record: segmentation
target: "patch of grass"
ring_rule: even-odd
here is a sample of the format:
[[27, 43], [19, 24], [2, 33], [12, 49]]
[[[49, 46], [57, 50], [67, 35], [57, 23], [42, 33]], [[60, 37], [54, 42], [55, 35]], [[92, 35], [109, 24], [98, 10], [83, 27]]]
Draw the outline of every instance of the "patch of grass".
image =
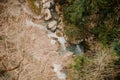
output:
[[119, 56], [120, 56], [120, 40], [115, 40], [114, 45], [114, 49]]
[[117, 60], [116, 56], [111, 55], [113, 54], [112, 49], [102, 49], [99, 53], [92, 57], [89, 57], [85, 55], [81, 55], [76, 57], [73, 64], [69, 65], [71, 66], [69, 70], [68, 71], [69, 74], [74, 74], [74, 76], [70, 76], [71, 79], [69, 80], [102, 80], [109, 79], [109, 80], [113, 77], [115, 76], [113, 75], [114, 69], [114, 61]]
[[81, 28], [79, 28], [76, 26], [72, 24], [67, 24], [64, 30], [65, 30], [65, 32], [68, 38], [68, 42], [72, 43], [72, 42], [76, 41], [74, 42], [80, 41], [84, 39], [86, 39], [84, 38], [88, 35], [87, 34], [84, 28], [84, 27], [81, 26]]
[[[41, 12], [41, 4], [38, 8], [35, 4], [35, 0], [27, 0], [28, 4], [28, 5], [35, 14], [39, 15]], [[38, 0], [40, 1], [42, 0]]]
[[[70, 24], [74, 24], [76, 26], [81, 29], [81, 25], [82, 26], [84, 30], [81, 30], [82, 33], [86, 33], [90, 34], [91, 33], [97, 36], [94, 36], [99, 40], [105, 45], [109, 45], [114, 41], [112, 40], [120, 38], [120, 25], [119, 23], [120, 19], [119, 12], [120, 14], [119, 9], [119, 7], [120, 1], [116, 0], [88, 0], [90, 1], [86, 0], [76, 0], [72, 1], [70, 0], [66, 0], [70, 3], [65, 5], [64, 6], [63, 12], [64, 14], [64, 20], [67, 21], [68, 25], [70, 22]], [[79, 36], [81, 36], [80, 34]], [[86, 32], [83, 32], [84, 31]]]
[[117, 60], [113, 63], [116, 65], [120, 65], [120, 40], [114, 40], [113, 45], [112, 44], [113, 48], [114, 52], [115, 50], [117, 57], [118, 55], [118, 60]]

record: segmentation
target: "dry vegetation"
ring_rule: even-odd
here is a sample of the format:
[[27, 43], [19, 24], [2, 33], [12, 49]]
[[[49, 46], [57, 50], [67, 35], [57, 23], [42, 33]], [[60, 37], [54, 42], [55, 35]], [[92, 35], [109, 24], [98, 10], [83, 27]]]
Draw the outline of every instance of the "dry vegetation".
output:
[[[46, 33], [41, 31], [37, 28], [29, 27], [25, 27], [23, 23], [24, 23], [24, 18], [26, 18], [26, 14], [24, 14], [20, 16], [17, 15], [17, 17], [10, 14], [9, 13], [7, 10], [9, 9], [10, 4], [0, 3], [0, 80], [27, 80], [25, 79], [32, 80], [53, 80], [54, 78], [54, 72], [51, 72], [51, 62], [57, 60], [61, 60], [59, 59], [61, 58], [57, 59], [58, 58], [56, 50], [57, 50], [57, 46], [51, 47], [51, 44], [45, 45], [48, 41], [49, 42], [46, 37], [47, 36], [41, 36], [46, 34]], [[113, 52], [111, 48], [102, 48], [96, 55], [91, 57], [84, 55], [79, 56], [75, 58], [75, 62], [72, 64], [70, 66], [67, 70], [68, 80], [115, 80], [116, 74], [117, 76], [119, 72], [120, 74], [120, 70], [118, 66], [117, 67], [115, 71], [115, 68], [114, 61], [118, 59], [118, 56], [114, 55], [114, 50]], [[34, 7], [35, 5], [27, 0], [31, 6], [31, 7], [35, 13], [39, 13], [38, 10], [39, 12], [38, 8]], [[70, 37], [70, 40], [74, 41], [74, 33], [75, 34], [74, 31], [72, 35], [73, 37]], [[43, 37], [47, 42], [42, 42], [43, 40], [42, 41]], [[71, 36], [68, 30], [67, 34]], [[41, 55], [40, 55], [36, 53], [41, 53]], [[77, 36], [76, 34], [75, 38]], [[36, 54], [36, 56], [33, 55]], [[48, 58], [51, 57], [51, 59]], [[32, 1], [34, 0], [30, 0]]]
[[[28, 5], [35, 14], [39, 15], [41, 12], [42, 5], [41, 1], [43, 0], [30, 0], [26, 0], [28, 4]], [[38, 6], [36, 5], [35, 4], [36, 1], [38, 2]]]
[[[16, 1], [14, 2], [11, 0], [7, 2], [9, 3], [0, 3], [0, 8], [1, 8], [0, 16], [0, 56], [0, 80], [46, 80], [50, 79], [51, 80], [56, 79], [56, 75], [52, 67], [54, 62], [55, 63], [60, 63], [65, 62], [64, 65], [68, 64], [64, 61], [65, 59], [67, 62], [68, 58], [66, 57], [63, 59], [59, 55], [57, 51], [58, 49], [58, 45], [52, 45], [51, 46], [50, 41], [47, 36], [47, 33], [43, 31], [36, 27], [28, 26], [25, 25], [26, 18], [27, 19], [29, 19], [29, 16], [21, 9], [21, 5]], [[1, 10], [1, 9], [5, 9], [3, 10]]]
[[102, 49], [102, 51], [98, 52], [96, 56], [92, 57], [88, 57], [84, 55], [78, 56], [75, 60], [75, 61], [70, 67], [70, 69], [68, 69], [68, 76], [70, 79], [71, 80], [116, 80], [116, 78], [115, 78], [117, 73], [114, 69], [115, 65], [114, 66], [114, 61], [118, 59], [118, 57], [112, 54], [114, 53], [109, 49]]

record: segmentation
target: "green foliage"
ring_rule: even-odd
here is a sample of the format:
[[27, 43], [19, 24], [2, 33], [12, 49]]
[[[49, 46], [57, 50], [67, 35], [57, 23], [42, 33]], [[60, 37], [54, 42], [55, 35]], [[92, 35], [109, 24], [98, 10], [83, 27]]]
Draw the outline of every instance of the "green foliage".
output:
[[78, 70], [82, 70], [83, 67], [89, 63], [89, 58], [84, 55], [79, 55], [81, 56], [77, 56], [75, 59], [75, 62], [72, 66], [74, 69], [78, 71]]
[[74, 1], [70, 1], [70, 5], [65, 7], [64, 10], [64, 18], [69, 21], [69, 22], [74, 24], [78, 24], [81, 17], [82, 17], [82, 13], [84, 12], [83, 4], [80, 4], [84, 2], [84, 0], [76, 0]]
[[119, 40], [115, 40], [114, 45], [114, 49], [119, 56], [120, 56], [120, 41]]
[[[69, 23], [76, 25], [79, 28], [84, 27], [84, 29], [86, 29], [84, 33], [91, 34], [89, 33], [94, 33], [92, 34], [96, 35], [96, 38], [101, 41], [104, 45], [108, 45], [112, 43], [114, 39], [119, 39], [120, 37], [120, 22], [119, 7], [120, 1], [118, 0], [76, 0], [72, 1], [70, 0], [66, 0], [70, 3], [69, 4], [64, 6], [64, 16], [65, 22], [66, 20], [68, 24]], [[96, 24], [94, 25], [90, 26], [92, 25], [89, 24]]]
[[[75, 70], [78, 75], [76, 80], [80, 80], [78, 79], [85, 80], [96, 80], [102, 76], [102, 74], [106, 74], [108, 75], [109, 70], [106, 69], [110, 69], [107, 67], [111, 67], [111, 63], [113, 66], [113, 62], [115, 64], [120, 64], [120, 58], [117, 59], [119, 60], [114, 61], [113, 57], [116, 57], [120, 56], [120, 41], [114, 41], [116, 40], [120, 40], [120, 0], [66, 0], [70, 3], [66, 5], [65, 4], [63, 8], [64, 20], [68, 23], [64, 23], [67, 24], [67, 25], [72, 27], [69, 28], [68, 26], [67, 29], [66, 33], [71, 39], [71, 37], [75, 37], [76, 38], [80, 36], [85, 36], [80, 38], [85, 40], [86, 36], [89, 38], [88, 34], [92, 35], [91, 34], [95, 35], [96, 38], [103, 43], [103, 45], [107, 47], [114, 43], [115, 44], [111, 46], [114, 47], [115, 53], [116, 51], [115, 56], [113, 56], [113, 52], [112, 54], [109, 50], [107, 52], [103, 52], [102, 55], [96, 56], [92, 59], [88, 57], [81, 55], [83, 56], [79, 56], [75, 59], [75, 63], [71, 65]], [[73, 29], [76, 27], [80, 30], [77, 30], [75, 32]], [[106, 78], [102, 77], [104, 78], [99, 80], [104, 80]], [[77, 31], [77, 33], [80, 33], [75, 36], [76, 35], [76, 32]], [[72, 25], [76, 25], [75, 26], [71, 26], [71, 23]], [[97, 70], [99, 69], [104, 69], [102, 70]], [[96, 76], [97, 74], [97, 77], [93, 77]], [[71, 41], [73, 40], [72, 38]], [[107, 76], [105, 75], [104, 75], [103, 76]], [[97, 54], [99, 54], [98, 52]], [[117, 52], [117, 55], [116, 54]], [[110, 61], [112, 62], [109, 62]], [[96, 75], [93, 75], [94, 74]]]
[[87, 29], [83, 29], [85, 28], [81, 26], [80, 28], [79, 28], [72, 24], [67, 24], [65, 28], [65, 32], [68, 38], [68, 42], [72, 43], [72, 41], [76, 41], [84, 39], [86, 36], [87, 35], [85, 30]]
[[[109, 28], [109, 25], [105, 24], [100, 24], [99, 27], [96, 27], [92, 29], [92, 31], [96, 36], [104, 45], [111, 44], [112, 41], [113, 43], [114, 39], [118, 39], [120, 37], [116, 35], [118, 35], [118, 31], [116, 26], [112, 25], [111, 27], [111, 24]], [[111, 29], [110, 30], [110, 28], [111, 28]]]

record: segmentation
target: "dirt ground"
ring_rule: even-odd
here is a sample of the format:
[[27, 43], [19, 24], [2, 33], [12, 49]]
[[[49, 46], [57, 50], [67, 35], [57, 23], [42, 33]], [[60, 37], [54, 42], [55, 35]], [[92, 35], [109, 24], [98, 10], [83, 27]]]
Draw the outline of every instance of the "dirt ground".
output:
[[[18, 0], [10, 0], [6, 3], [0, 3], [0, 45], [0, 80], [59, 80], [55, 72], [54, 71], [54, 64], [60, 64], [62, 67], [61, 71], [65, 72], [64, 67], [68, 66], [68, 64], [72, 62], [72, 53], [70, 52], [64, 52], [64, 54], [60, 55], [59, 52], [60, 45], [58, 43], [54, 44], [54, 45], [50, 43], [51, 39], [47, 37], [48, 32], [40, 29], [41, 28], [30, 25], [29, 26], [25, 24], [26, 19], [31, 19], [31, 16], [24, 12], [23, 7], [23, 5], [18, 2]], [[37, 24], [42, 24], [43, 20], [37, 20]], [[66, 78], [62, 80], [66, 80], [68, 78]]]

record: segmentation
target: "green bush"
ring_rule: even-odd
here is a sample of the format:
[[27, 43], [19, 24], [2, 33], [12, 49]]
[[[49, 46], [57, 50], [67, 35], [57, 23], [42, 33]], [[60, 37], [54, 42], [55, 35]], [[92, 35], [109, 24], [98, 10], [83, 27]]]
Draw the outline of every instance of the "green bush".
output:
[[72, 24], [67, 24], [64, 30], [65, 30], [66, 36], [67, 34], [68, 42], [70, 42], [71, 43], [75, 41], [79, 41], [80, 39], [80, 42], [83, 38], [84, 40], [87, 34], [85, 30], [87, 29], [83, 29], [85, 28], [81, 26], [79, 29], [77, 26], [76, 26]]
[[88, 57], [84, 55], [79, 55], [81, 56], [77, 56], [75, 59], [75, 62], [72, 66], [74, 69], [78, 71], [84, 69], [82, 68], [90, 62]]
[[76, 1], [71, 1], [69, 6], [66, 6], [64, 9], [64, 18], [71, 23], [75, 24], [76, 26], [78, 24], [81, 17], [82, 17], [82, 13], [84, 12], [83, 4], [82, 4], [84, 0], [74, 0]]
[[[92, 33], [92, 34], [96, 35], [96, 38], [101, 41], [104, 45], [111, 44], [111, 42], [116, 38], [117, 40], [120, 36], [120, 26], [119, 22], [120, 24], [119, 8], [120, 1], [118, 0], [76, 0], [72, 1], [70, 0], [66, 0], [70, 3], [66, 5], [64, 5], [63, 10], [64, 15], [64, 19], [69, 25], [69, 23], [72, 24], [76, 25], [77, 27], [81, 29], [81, 27], [85, 27], [83, 28], [86, 29], [84, 33], [88, 33], [88, 34]], [[90, 24], [94, 24], [95, 25], [90, 25]]]
[[114, 45], [115, 43], [114, 49], [119, 56], [120, 56], [120, 41], [119, 40], [115, 40], [115, 41]]
[[[72, 37], [78, 38], [80, 36], [81, 39], [85, 39], [87, 36], [89, 39], [89, 35], [95, 35], [95, 38], [100, 41], [104, 46], [111, 47], [110, 45], [114, 43], [114, 49], [117, 54], [117, 58], [119, 54], [120, 56], [120, 43], [115, 41], [116, 40], [120, 40], [120, 0], [67, 0], [69, 3], [65, 5], [64, 4], [63, 11], [65, 24], [68, 25], [66, 31], [67, 36]], [[71, 66], [75, 69], [75, 74], [76, 72], [78, 76], [78, 78], [74, 80], [96, 80], [101, 78], [101, 76], [104, 77], [100, 80], [104, 80], [106, 75], [103, 74], [108, 74], [109, 76], [107, 77], [111, 77], [112, 73], [111, 71], [109, 74], [109, 68], [115, 64], [120, 64], [120, 59], [114, 61], [113, 56], [114, 58], [113, 53], [108, 50], [107, 52], [103, 52], [102, 55], [99, 56], [95, 56], [95, 58], [91, 59], [91, 58], [84, 56], [79, 56], [75, 59], [75, 63]], [[101, 67], [101, 65], [103, 70], [98, 70], [98, 67]], [[75, 29], [77, 27], [78, 29], [74, 31], [74, 27]], [[77, 36], [75, 36], [77, 32], [78, 33]], [[75, 26], [70, 26], [73, 25]], [[95, 75], [92, 74], [97, 74]], [[71, 40], [73, 40], [72, 38]], [[99, 55], [99, 53], [97, 54]], [[98, 64], [99, 62], [100, 64]], [[71, 79], [73, 80], [75, 79]], [[82, 36], [84, 37], [81, 37]], [[113, 45], [112, 46], [113, 48]], [[101, 63], [100, 62], [101, 60]], [[112, 62], [109, 62], [110, 61]], [[113, 70], [113, 67], [112, 68]]]
[[[110, 26], [106, 24], [100, 24], [99, 26], [92, 29], [92, 31], [101, 42], [105, 45], [107, 45], [108, 43], [108, 45], [112, 43], [114, 40], [119, 38], [118, 34], [118, 30], [116, 29], [119, 29], [115, 26], [113, 25], [109, 25], [112, 27], [108, 27]], [[114, 23], [113, 22], [113, 24], [114, 24]]]

